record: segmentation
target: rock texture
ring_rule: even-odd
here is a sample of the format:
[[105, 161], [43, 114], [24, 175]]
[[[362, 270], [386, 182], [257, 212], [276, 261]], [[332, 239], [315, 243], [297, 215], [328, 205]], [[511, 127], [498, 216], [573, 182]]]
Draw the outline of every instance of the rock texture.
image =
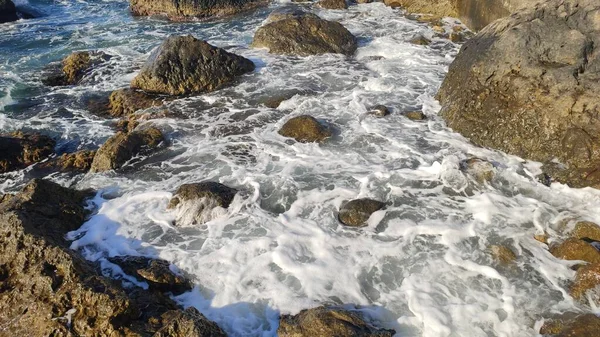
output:
[[83, 150], [78, 152], [70, 153], [65, 153], [60, 156], [38, 165], [35, 167], [44, 170], [49, 170], [63, 172], [68, 172], [83, 173], [89, 171], [94, 157], [97, 151]]
[[282, 136], [295, 139], [296, 141], [304, 143], [313, 142], [322, 142], [333, 135], [330, 130], [313, 117], [308, 115], [301, 115], [303, 116], [293, 117], [287, 121], [278, 132]]
[[296, 315], [282, 315], [280, 319], [280, 324], [277, 333], [279, 337], [346, 337], [391, 337], [395, 334], [394, 330], [381, 329], [373, 327], [364, 321], [357, 313], [339, 308], [327, 307], [321, 306], [313, 309], [303, 310]]
[[367, 221], [373, 213], [384, 208], [385, 207], [385, 203], [375, 200], [364, 198], [362, 199], [358, 199], [352, 200], [346, 203], [340, 208], [338, 216], [339, 221], [345, 225], [350, 226], [357, 227], [366, 225]]
[[349, 7], [348, 6], [345, 0], [320, 0], [317, 5], [322, 8], [327, 9], [346, 9]]
[[103, 52], [95, 51], [78, 51], [67, 56], [57, 68], [53, 69], [51, 74], [41, 80], [45, 85], [54, 86], [74, 85], [80, 82], [86, 74], [90, 72], [94, 67], [110, 59], [111, 56]]
[[188, 34], [188, 36], [172, 36], [166, 39], [152, 54], [137, 76], [131, 81], [131, 88], [140, 89], [149, 93], [175, 95], [184, 95], [214, 91], [232, 83], [237, 76], [253, 71], [255, 67], [252, 61], [211, 45]]
[[320, 18], [316, 15], [306, 11], [299, 7], [293, 6], [287, 6], [285, 7], [281, 7], [276, 9], [271, 12], [265, 21], [265, 24], [271, 23], [282, 20], [287, 19], [296, 18], [300, 18], [306, 16], [311, 17]]
[[513, 263], [517, 258], [516, 254], [509, 248], [503, 245], [493, 245], [489, 247], [489, 248], [495, 260], [499, 263], [506, 265]]
[[575, 279], [573, 283], [570, 288], [570, 295], [576, 299], [580, 299], [590, 290], [596, 289], [595, 296], [591, 296], [596, 299], [596, 301], [600, 299], [600, 263], [593, 263], [595, 264], [590, 264], [580, 267], [577, 271]]
[[160, 130], [151, 127], [143, 130], [135, 130], [129, 133], [119, 132], [104, 143], [97, 152], [92, 163], [90, 172], [100, 172], [118, 169], [122, 167], [125, 163], [136, 155], [148, 153], [158, 148], [159, 144], [163, 142], [164, 138]]
[[168, 208], [174, 208], [182, 202], [204, 198], [213, 201], [218, 206], [225, 208], [227, 208], [233, 200], [237, 191], [237, 190], [216, 182], [207, 181], [198, 183], [186, 184], [180, 186], [169, 203]]
[[188, 291], [192, 289], [192, 283], [188, 278], [181, 274], [172, 272], [168, 261], [139, 256], [119, 256], [117, 257], [108, 258], [109, 261], [119, 266], [127, 274], [134, 277], [139, 281], [147, 283], [151, 289], [178, 294]]
[[594, 241], [600, 242], [600, 226], [592, 222], [586, 221], [581, 221], [575, 224], [573, 231], [569, 234], [573, 237], [579, 239], [586, 239]]
[[600, 60], [597, 56], [596, 48], [600, 43], [600, 11], [595, 0], [553, 0], [537, 5], [532, 9], [520, 11], [487, 27], [464, 45], [450, 68], [438, 95], [442, 108], [440, 113], [450, 127], [469, 138], [478, 145], [495, 148], [530, 159], [547, 163], [557, 158], [567, 169], [561, 170], [555, 166], [550, 175], [558, 180], [576, 187], [591, 186], [600, 186], [600, 144], [597, 140], [600, 134], [600, 122], [596, 117], [600, 112], [597, 98], [600, 93]]
[[568, 260], [579, 260], [591, 263], [600, 263], [600, 251], [590, 244], [582, 240], [571, 238], [566, 240], [562, 243], [550, 249], [551, 254], [558, 258]]
[[483, 183], [492, 181], [495, 176], [496, 171], [493, 164], [485, 160], [477, 158], [470, 158], [460, 163], [460, 170], [468, 174], [475, 179], [478, 183], [483, 184]]
[[183, 21], [197, 19], [206, 19], [231, 15], [268, 5], [269, 1], [265, 0], [130, 0], [130, 7], [132, 14], [137, 16], [160, 15], [167, 16], [170, 20]]
[[130, 89], [120, 89], [112, 92], [109, 98], [109, 114], [114, 117], [120, 117], [130, 115], [139, 110], [147, 109], [153, 107], [157, 107], [162, 105], [163, 101], [160, 97], [149, 95], [141, 91]]
[[348, 55], [353, 55], [357, 48], [357, 43], [356, 39], [344, 26], [337, 22], [329, 21], [320, 18], [312, 14], [296, 14], [292, 17], [278, 20], [262, 26], [256, 31], [252, 44], [256, 48], [268, 48], [270, 53], [279, 54], [286, 54], [303, 56], [324, 54], [327, 53], [336, 53]]
[[10, 22], [18, 20], [17, 10], [14, 3], [10, 0], [0, 0], [0, 23]]
[[600, 318], [593, 314], [581, 314], [579, 315], [571, 313], [561, 315], [564, 317], [555, 318], [545, 321], [539, 332], [542, 335], [550, 335], [558, 337], [590, 337], [597, 336], [600, 329]]
[[101, 276], [97, 267], [81, 258], [78, 253], [69, 249], [69, 243], [64, 238], [67, 232], [78, 228], [82, 225], [86, 214], [82, 204], [87, 193], [66, 189], [49, 181], [33, 180], [22, 192], [10, 198], [4, 198], [0, 206], [0, 288], [0, 334], [7, 336], [124, 336], [133, 337], [166, 336], [162, 331], [169, 331], [169, 336], [226, 336], [217, 326], [192, 309], [183, 311], [171, 300], [162, 294], [136, 288], [125, 291], [116, 283]]
[[55, 141], [47, 136], [36, 134], [28, 134], [19, 132], [4, 136], [0, 136], [0, 173], [22, 169], [32, 164], [43, 160], [54, 152]]

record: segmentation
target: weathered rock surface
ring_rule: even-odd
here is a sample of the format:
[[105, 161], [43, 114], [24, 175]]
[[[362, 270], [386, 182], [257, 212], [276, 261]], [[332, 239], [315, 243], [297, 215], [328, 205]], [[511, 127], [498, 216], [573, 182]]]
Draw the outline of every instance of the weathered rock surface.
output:
[[316, 308], [303, 310], [296, 315], [282, 315], [280, 319], [280, 324], [277, 332], [279, 337], [331, 337], [335, 336], [354, 337], [391, 337], [395, 334], [394, 330], [383, 329], [374, 327], [370, 325], [363, 319], [357, 313], [339, 308], [327, 307], [322, 306]]
[[217, 324], [205, 318], [197, 309], [191, 307], [184, 310], [174, 310], [167, 312], [161, 316], [160, 323], [162, 326], [152, 337], [228, 337]]
[[317, 5], [322, 8], [327, 9], [346, 9], [349, 7], [348, 6], [345, 0], [320, 0]]
[[282, 136], [295, 139], [296, 141], [304, 143], [311, 142], [322, 142], [333, 135], [330, 130], [313, 117], [308, 115], [301, 115], [303, 116], [293, 117], [287, 121], [278, 132]]
[[9, 135], [0, 136], [0, 173], [22, 169], [32, 164], [43, 160], [54, 152], [55, 141], [50, 137], [38, 134], [26, 134], [21, 132], [17, 132]]
[[256, 32], [252, 43], [252, 47], [259, 48], [268, 48], [270, 53], [279, 54], [287, 54], [303, 56], [324, 54], [327, 53], [336, 53], [348, 55], [353, 55], [357, 48], [357, 43], [356, 39], [344, 26], [337, 22], [329, 21], [320, 18], [311, 13], [306, 15], [296, 15], [290, 18], [281, 19], [267, 24], [259, 28]]
[[268, 5], [269, 1], [265, 0], [130, 0], [130, 8], [133, 15], [139, 16], [162, 15], [167, 16], [170, 20], [181, 21], [200, 19], [206, 19], [233, 15], [245, 11]]
[[216, 182], [207, 181], [198, 183], [186, 184], [180, 186], [171, 200], [170, 200], [168, 208], [174, 208], [182, 202], [201, 199], [209, 199], [217, 205], [221, 207], [226, 208], [230, 205], [234, 198], [237, 190]]
[[120, 266], [124, 273], [134, 277], [140, 281], [148, 283], [150, 288], [165, 292], [171, 292], [175, 294], [179, 294], [192, 289], [192, 284], [190, 280], [183, 275], [171, 271], [169, 261], [139, 256], [120, 256], [116, 257], [108, 258], [109, 261]]
[[152, 54], [137, 76], [131, 81], [131, 88], [140, 89], [149, 93], [175, 95], [184, 95], [214, 91], [232, 83], [236, 77], [246, 73], [251, 72], [255, 69], [254, 63], [246, 58], [231, 53], [188, 35], [189, 36], [172, 36], [166, 39]]
[[364, 198], [362, 199], [358, 199], [352, 200], [346, 203], [340, 208], [338, 216], [339, 221], [345, 225], [350, 226], [357, 227], [366, 225], [369, 218], [373, 213], [384, 208], [385, 207], [385, 203], [375, 200]]
[[83, 173], [89, 171], [94, 157], [97, 151], [83, 150], [78, 152], [70, 153], [65, 153], [60, 156], [47, 161], [38, 165], [37, 168], [44, 170], [48, 170], [64, 172], [78, 172]]
[[593, 314], [581, 314], [579, 315], [572, 313], [564, 314], [561, 317], [555, 318], [545, 321], [539, 332], [542, 335], [552, 335], [558, 337], [590, 337], [597, 336], [598, 331], [600, 331], [600, 318]]
[[600, 252], [593, 246], [585, 241], [573, 238], [571, 238], [566, 240], [560, 244], [555, 246], [550, 249], [551, 254], [558, 258], [568, 260], [578, 260], [585, 261], [591, 263], [600, 263]]
[[74, 85], [80, 82], [85, 75], [95, 68], [94, 67], [105, 62], [111, 58], [111, 56], [103, 52], [97, 51], [79, 51], [71, 54], [64, 59], [60, 65], [53, 69], [51, 74], [41, 80], [45, 85], [52, 86]]
[[479, 145], [498, 149], [527, 158], [547, 163], [557, 159], [568, 168], [562, 173], [556, 172], [550, 174], [553, 178], [576, 187], [591, 186], [600, 186], [600, 142], [596, 142], [600, 133], [600, 122], [596, 117], [600, 110], [597, 98], [600, 93], [600, 61], [595, 50], [600, 43], [600, 11], [595, 0], [552, 0], [538, 5], [531, 9], [520, 11], [489, 26], [465, 44], [452, 64], [439, 92], [438, 97], [442, 105], [441, 114], [449, 126]]
[[[586, 293], [588, 291], [600, 286], [600, 263], [596, 263], [590, 264], [578, 268], [575, 279], [573, 283], [570, 288], [570, 292], [571, 296], [577, 299], [581, 299]], [[597, 300], [600, 299], [600, 288], [597, 289], [595, 296], [594, 296]]]
[[10, 22], [18, 20], [17, 10], [14, 3], [10, 0], [0, 0], [0, 23]]
[[571, 237], [579, 239], [586, 239], [600, 242], [600, 226], [592, 222], [586, 221], [579, 221], [575, 226], [573, 230], [570, 234]]
[[109, 98], [109, 114], [114, 117], [120, 117], [132, 114], [139, 110], [147, 109], [153, 107], [157, 107], [163, 105], [163, 99], [160, 97], [149, 95], [141, 91], [130, 89], [120, 89], [112, 92]]
[[[87, 193], [66, 189], [49, 181], [33, 180], [18, 194], [9, 198], [2, 198], [0, 205], [0, 285], [0, 318], [1, 334], [8, 336], [129, 336], [166, 336], [159, 331], [170, 331], [171, 336], [225, 336], [218, 327], [196, 312], [193, 317], [179, 309], [173, 301], [159, 293], [136, 289], [125, 291], [116, 283], [101, 276], [97, 267], [81, 258], [78, 253], [69, 249], [69, 243], [64, 238], [67, 232], [79, 228], [83, 223], [86, 213], [82, 205]], [[198, 328], [195, 335], [187, 335], [191, 321]], [[170, 321], [161, 318], [170, 315]]]
[[111, 170], [119, 169], [129, 160], [139, 154], [146, 154], [158, 148], [159, 144], [163, 142], [164, 138], [160, 130], [153, 127], [141, 130], [135, 130], [129, 133], [119, 132], [104, 143], [97, 152], [91, 166], [90, 172], [101, 172]]
[[296, 18], [300, 18], [306, 16], [310, 17], [319, 18], [318, 16], [312, 13], [306, 11], [301, 8], [294, 6], [287, 6], [285, 7], [281, 7], [274, 10], [270, 13], [265, 22], [266, 24], [286, 19]]

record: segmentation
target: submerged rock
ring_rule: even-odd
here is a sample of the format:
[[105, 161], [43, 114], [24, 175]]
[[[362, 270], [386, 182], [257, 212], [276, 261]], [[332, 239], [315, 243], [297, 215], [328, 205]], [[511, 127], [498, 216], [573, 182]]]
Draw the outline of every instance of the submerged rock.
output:
[[40, 161], [51, 155], [54, 151], [55, 141], [50, 137], [38, 134], [28, 134], [21, 132], [17, 132], [6, 136], [0, 136], [0, 173], [22, 169], [32, 164]]
[[558, 159], [566, 168], [567, 174], [559, 175], [552, 173], [553, 178], [575, 187], [600, 186], [600, 143], [594, 140], [600, 136], [600, 122], [592, 117], [600, 113], [600, 105], [597, 98], [600, 94], [600, 58], [595, 57], [597, 47], [600, 43], [600, 17], [595, 0], [552, 0], [518, 12], [489, 26], [465, 44], [451, 66], [438, 94], [442, 107], [440, 114], [451, 128], [469, 138], [478, 145], [497, 149], [526, 158], [547, 163]]
[[418, 35], [410, 40], [409, 42], [416, 45], [421, 45], [426, 46], [430, 44], [431, 44], [431, 40], [428, 39], [422, 35]]
[[37, 166], [40, 170], [49, 170], [63, 172], [78, 172], [83, 173], [89, 171], [94, 157], [97, 151], [83, 150], [78, 152], [70, 153], [65, 153], [58, 157], [52, 159]]
[[495, 169], [493, 164], [488, 161], [477, 158], [470, 158], [460, 163], [461, 170], [465, 172], [474, 178], [477, 182], [481, 184], [492, 181], [495, 175]]
[[517, 258], [516, 254], [509, 248], [503, 245], [493, 245], [489, 247], [489, 248], [495, 260], [500, 263], [506, 265], [513, 263]]
[[339, 221], [345, 225], [350, 226], [357, 227], [366, 225], [367, 221], [373, 213], [382, 209], [385, 207], [385, 203], [370, 199], [364, 198], [362, 199], [358, 199], [352, 200], [346, 203], [340, 208], [338, 216]]
[[389, 115], [390, 113], [389, 109], [386, 106], [382, 105], [375, 105], [369, 109], [368, 113], [377, 117], [383, 117]]
[[582, 240], [571, 238], [566, 240], [562, 243], [551, 248], [550, 250], [551, 254], [558, 258], [568, 260], [579, 260], [591, 263], [600, 263], [600, 251], [590, 244]]
[[349, 7], [348, 6], [345, 0], [321, 0], [316, 4], [320, 7], [326, 9], [346, 9]]
[[181, 225], [200, 224], [212, 220], [213, 216], [211, 213], [216, 207], [228, 208], [235, 196], [237, 190], [216, 182], [207, 181], [198, 183], [186, 184], [180, 186], [173, 197], [170, 201], [168, 207], [170, 209], [175, 209], [178, 211], [176, 223]]
[[308, 115], [301, 115], [303, 116], [293, 117], [287, 121], [278, 132], [282, 136], [295, 139], [296, 141], [304, 143], [313, 142], [322, 142], [326, 139], [332, 136], [332, 134], [330, 130], [313, 117]]
[[138, 256], [121, 256], [116, 257], [108, 258], [109, 261], [120, 266], [125, 273], [136, 278], [140, 281], [148, 283], [151, 288], [156, 290], [178, 294], [188, 291], [192, 289], [192, 282], [184, 276], [170, 270], [170, 264], [168, 261]]
[[0, 23], [3, 23], [15, 21], [19, 19], [17, 14], [17, 10], [14, 3], [10, 0], [0, 0]]
[[370, 325], [357, 313], [339, 308], [321, 306], [316, 308], [303, 310], [296, 315], [282, 315], [277, 333], [279, 337], [330, 337], [334, 336], [355, 337], [391, 337], [395, 334], [394, 330], [383, 329], [374, 327]]
[[103, 52], [97, 51], [79, 51], [71, 54], [64, 59], [61, 64], [53, 70], [52, 74], [42, 79], [42, 81], [45, 85], [52, 86], [56, 86], [73, 85], [79, 83], [85, 75], [91, 71], [96, 66], [109, 60], [111, 56]]
[[427, 117], [423, 112], [419, 111], [410, 111], [404, 113], [404, 116], [411, 120], [416, 121], [422, 121], [427, 119]]
[[312, 14], [305, 14], [275, 21], [267, 24], [259, 28], [256, 32], [252, 43], [252, 47], [257, 48], [268, 48], [270, 53], [277, 54], [287, 54], [303, 56], [324, 54], [327, 53], [336, 53], [348, 55], [353, 55], [357, 48], [357, 43], [356, 39], [344, 26], [337, 22], [329, 21], [320, 18]]
[[210, 1], [186, 0], [130, 0], [130, 7], [132, 14], [137, 16], [166, 15], [169, 19], [179, 21], [214, 18], [233, 15], [245, 11], [268, 5], [269, 1], [265, 0], [214, 0]]
[[214, 91], [232, 83], [236, 77], [246, 73], [251, 72], [255, 69], [254, 63], [246, 58], [231, 53], [188, 35], [189, 36], [172, 36], [166, 39], [152, 54], [137, 76], [131, 81], [131, 88], [140, 89], [149, 93], [175, 95], [184, 95]]
[[153, 107], [157, 107], [163, 105], [163, 101], [160, 97], [149, 95], [141, 91], [130, 89], [120, 89], [112, 92], [109, 98], [109, 112], [111, 116], [118, 117], [130, 115], [139, 110], [147, 109]]
[[576, 277], [573, 283], [570, 288], [570, 295], [576, 299], [582, 299], [586, 293], [590, 290], [596, 290], [595, 295], [591, 297], [596, 299], [596, 301], [600, 300], [600, 263], [593, 263], [581, 267], [577, 269]]
[[97, 152], [91, 166], [90, 172], [100, 172], [118, 169], [122, 167], [125, 163], [136, 155], [148, 153], [158, 148], [159, 144], [163, 142], [164, 138], [161, 131], [153, 127], [141, 130], [135, 130], [129, 133], [119, 132], [104, 143]]

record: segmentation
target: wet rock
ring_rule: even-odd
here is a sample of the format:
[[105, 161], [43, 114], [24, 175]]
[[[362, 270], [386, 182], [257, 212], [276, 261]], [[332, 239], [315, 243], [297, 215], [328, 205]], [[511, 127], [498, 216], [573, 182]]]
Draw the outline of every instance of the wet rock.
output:
[[269, 1], [263, 0], [223, 0], [203, 1], [181, 0], [130, 0], [130, 8], [133, 15], [138, 16], [165, 15], [171, 20], [180, 21], [215, 18], [232, 15], [264, 6], [268, 5]]
[[111, 116], [118, 117], [130, 115], [139, 110], [142, 110], [163, 105], [163, 101], [160, 97], [149, 95], [141, 91], [130, 89], [120, 89], [112, 92], [109, 98], [109, 112]]
[[562, 243], [553, 247], [552, 246], [550, 250], [551, 254], [558, 258], [568, 260], [578, 260], [585, 261], [591, 263], [600, 263], [600, 252], [593, 246], [585, 241], [573, 238], [571, 238], [566, 240]]
[[22, 169], [32, 164], [43, 160], [54, 152], [55, 141], [49, 137], [38, 134], [28, 134], [21, 132], [17, 132], [9, 135], [0, 136], [0, 173]]
[[140, 89], [149, 93], [175, 95], [184, 95], [214, 91], [232, 83], [238, 76], [253, 71], [255, 67], [251, 60], [231, 53], [188, 35], [189, 36], [172, 36], [166, 39], [152, 54], [137, 76], [131, 81], [131, 88]]
[[332, 135], [331, 131], [312, 116], [304, 115], [292, 118], [287, 121], [278, 132], [282, 136], [295, 139], [296, 141], [304, 143], [313, 142], [322, 142]]
[[303, 310], [296, 315], [282, 315], [280, 319], [280, 324], [277, 333], [279, 337], [329, 337], [333, 336], [356, 337], [391, 337], [395, 334], [395, 330], [390, 330], [373, 327], [360, 317], [358, 313], [338, 308], [320, 306], [316, 308]]
[[322, 8], [327, 9], [346, 9], [349, 7], [348, 6], [345, 0], [320, 0], [317, 5]]
[[382, 105], [375, 105], [369, 109], [368, 113], [377, 117], [383, 117], [389, 115], [390, 113], [389, 109], [386, 106]]
[[361, 4], [371, 3], [374, 1], [372, 0], [356, 0], [356, 3]]
[[227, 336], [223, 330], [215, 323], [209, 320], [196, 309], [192, 307], [182, 310], [176, 310], [167, 312], [161, 316], [160, 323], [162, 326], [152, 337], [190, 337], [194, 336], [203, 337], [225, 337]]
[[474, 178], [477, 182], [481, 184], [492, 181], [495, 175], [495, 169], [492, 163], [478, 158], [471, 158], [464, 161], [460, 163], [460, 169], [468, 174]]
[[176, 213], [176, 218], [175, 223], [180, 226], [185, 226], [205, 223], [220, 215], [218, 212], [215, 216], [215, 211], [229, 207], [235, 196], [237, 190], [216, 182], [205, 182], [181, 185], [169, 203], [168, 209], [175, 209]]
[[140, 281], [145, 282], [153, 289], [165, 292], [171, 292], [175, 294], [179, 294], [191, 290], [193, 286], [190, 280], [183, 275], [173, 272], [170, 268], [170, 264], [168, 261], [138, 256], [121, 256], [117, 257], [108, 258], [109, 261], [120, 266], [125, 273], [136, 278]]
[[153, 127], [142, 130], [135, 130], [129, 133], [119, 132], [104, 143], [97, 152], [91, 166], [90, 172], [100, 172], [118, 169], [122, 167], [127, 161], [140, 154], [145, 154], [157, 149], [160, 143], [165, 141], [161, 131]]
[[588, 290], [596, 289], [595, 296], [591, 296], [597, 300], [600, 300], [600, 288], [596, 288], [600, 285], [600, 263], [593, 263], [581, 267], [577, 269], [576, 277], [573, 283], [570, 288], [570, 295], [576, 299], [581, 299], [585, 295]]
[[64, 59], [63, 58], [62, 64], [53, 69], [51, 74], [42, 79], [43, 84], [50, 86], [55, 86], [74, 85], [79, 83], [83, 78], [87, 74], [97, 66], [105, 62], [111, 58], [111, 56], [103, 52], [97, 51], [79, 51], [71, 54]]
[[10, 0], [0, 0], [0, 23], [10, 22], [15, 21], [19, 19], [18, 17], [16, 8], [14, 3]]
[[600, 135], [600, 122], [590, 117], [600, 112], [597, 98], [600, 93], [600, 58], [594, 57], [597, 47], [600, 43], [600, 15], [584, 13], [598, 13], [597, 4], [594, 0], [551, 0], [522, 11], [493, 23], [466, 43], [451, 66], [438, 94], [442, 107], [440, 114], [451, 128], [469, 138], [478, 145], [497, 149], [526, 158], [546, 163], [556, 160], [564, 164], [565, 174], [550, 173], [557, 180], [575, 187], [600, 186], [600, 144], [594, 140]]
[[427, 119], [427, 117], [423, 112], [419, 111], [411, 111], [404, 113], [404, 116], [411, 120], [416, 121], [422, 121]]
[[282, 20], [295, 18], [296, 19], [307, 16], [310, 17], [319, 18], [318, 16], [312, 13], [306, 11], [301, 8], [293, 6], [284, 7], [278, 8], [272, 11], [265, 21], [265, 24], [271, 23]]
[[268, 48], [270, 53], [277, 54], [287, 54], [303, 56], [324, 54], [327, 53], [336, 53], [348, 55], [353, 55], [357, 48], [357, 43], [356, 39], [344, 26], [339, 23], [322, 19], [312, 14], [308, 15], [301, 15], [272, 22], [260, 27], [256, 32], [252, 43], [252, 47], [257, 48]]
[[340, 208], [338, 216], [339, 221], [345, 225], [350, 226], [357, 227], [366, 225], [367, 221], [373, 213], [382, 209], [385, 207], [385, 203], [370, 199], [364, 198], [362, 199], [358, 199], [352, 200], [346, 203]]
[[542, 335], [551, 335], [559, 337], [589, 337], [596, 336], [598, 331], [600, 331], [600, 318], [593, 314], [582, 314], [568, 313], [560, 316], [562, 317], [555, 318], [545, 321], [539, 332]]
[[510, 249], [507, 247], [503, 245], [493, 245], [489, 247], [489, 248], [495, 260], [500, 263], [506, 265], [513, 263], [517, 258], [516, 254]]
[[549, 236], [546, 234], [535, 234], [534, 237], [535, 240], [539, 242], [543, 243], [547, 245], [548, 243]]
[[578, 239], [587, 239], [600, 242], [600, 226], [592, 222], [586, 221], [579, 221], [575, 226], [574, 230], [570, 234], [571, 237]]
[[83, 150], [78, 152], [70, 153], [65, 153], [58, 157], [52, 159], [46, 162], [40, 164], [36, 167], [42, 170], [47, 170], [63, 172], [76, 172], [83, 173], [89, 171], [94, 157], [97, 151]]
[[432, 41], [426, 38], [422, 35], [418, 35], [410, 40], [410, 43], [417, 45], [421, 45], [426, 46], [430, 44], [431, 42]]

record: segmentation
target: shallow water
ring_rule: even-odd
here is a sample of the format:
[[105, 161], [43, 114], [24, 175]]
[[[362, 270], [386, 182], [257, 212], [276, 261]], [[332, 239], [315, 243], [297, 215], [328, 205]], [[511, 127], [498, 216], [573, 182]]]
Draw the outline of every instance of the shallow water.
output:
[[[154, 47], [170, 34], [190, 34], [253, 60], [258, 69], [227, 90], [169, 102], [169, 110], [180, 116], [150, 121], [164, 131], [171, 146], [152, 156], [137, 158], [123, 172], [74, 176], [53, 173], [51, 179], [70, 186], [100, 190], [91, 204], [97, 211], [81, 229], [70, 234], [74, 249], [81, 249], [87, 258], [101, 261], [110, 274], [109, 255], [141, 255], [162, 257], [195, 277], [196, 290], [176, 298], [185, 305], [193, 305], [232, 336], [275, 336], [279, 313], [292, 313], [321, 304], [353, 304], [376, 324], [398, 330], [398, 336], [536, 336], [535, 324], [546, 313], [589, 309], [567, 296], [568, 281], [573, 275], [568, 262], [556, 260], [532, 235], [545, 231], [557, 237], [563, 225], [579, 218], [600, 221], [600, 193], [592, 189], [574, 190], [558, 184], [547, 187], [534, 180], [539, 165], [506, 154], [475, 147], [443, 125], [434, 96], [459, 46], [435, 37], [429, 26], [406, 19], [400, 12], [378, 3], [355, 6], [346, 11], [315, 10], [321, 17], [341, 21], [361, 42], [354, 58], [332, 55], [305, 57], [276, 56], [249, 47], [254, 32], [271, 10], [282, 4], [221, 22], [173, 23], [129, 16], [126, 1], [31, 1], [31, 5], [47, 16], [0, 26], [0, 131], [39, 130], [58, 138], [58, 152], [97, 147], [114, 133], [113, 122], [89, 113], [88, 100], [126, 86]], [[176, 214], [165, 209], [173, 191], [181, 184], [213, 179], [241, 191], [228, 209], [218, 211], [210, 222], [197, 226], [173, 227]], [[47, 88], [40, 84], [41, 69], [77, 49], [101, 49], [115, 56], [75, 87]], [[308, 113], [334, 126], [336, 136], [325, 144], [296, 144], [278, 135], [277, 130], [289, 117]], [[342, 228], [335, 216], [343, 201], [359, 197], [371, 197], [388, 202], [388, 207], [372, 216], [367, 227], [356, 229]], [[496, 174], [492, 183], [480, 184], [459, 169], [460, 161], [475, 156], [494, 162]], [[519, 255], [513, 267], [497, 266], [487, 248], [492, 244], [505, 244]], [[29, 169], [0, 176], [0, 192], [16, 191], [33, 173]], [[290, 92], [299, 93], [272, 110], [258, 103], [266, 98]], [[392, 115], [379, 119], [366, 114], [368, 106], [381, 103], [393, 109]], [[408, 121], [401, 112], [421, 109], [429, 118], [422, 122]], [[414, 46], [407, 41], [419, 33], [433, 39], [431, 46]]]

